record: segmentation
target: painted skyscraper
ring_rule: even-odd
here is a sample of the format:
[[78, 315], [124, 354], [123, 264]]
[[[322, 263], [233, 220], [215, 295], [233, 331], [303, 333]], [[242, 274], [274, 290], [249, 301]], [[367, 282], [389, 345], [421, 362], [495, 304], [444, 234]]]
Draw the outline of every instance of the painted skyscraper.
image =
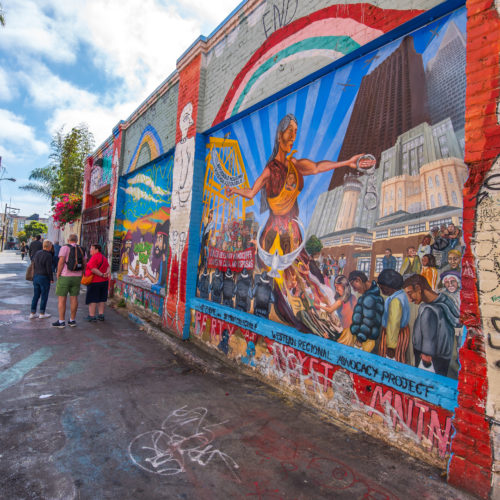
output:
[[[361, 83], [338, 160], [345, 160], [360, 152], [372, 153], [379, 162], [381, 152], [393, 145], [399, 135], [423, 122], [429, 121], [425, 80], [425, 73], [421, 54], [416, 53], [412, 37], [408, 35], [394, 52], [369, 74], [362, 79]], [[346, 167], [334, 170], [329, 186], [330, 190], [342, 185], [346, 171]]]
[[464, 129], [465, 118], [466, 66], [465, 38], [454, 22], [450, 22], [445, 35], [435, 56], [428, 62], [426, 70], [428, 100], [431, 123], [435, 124], [449, 117], [452, 122], [454, 130], [460, 135], [459, 131]]

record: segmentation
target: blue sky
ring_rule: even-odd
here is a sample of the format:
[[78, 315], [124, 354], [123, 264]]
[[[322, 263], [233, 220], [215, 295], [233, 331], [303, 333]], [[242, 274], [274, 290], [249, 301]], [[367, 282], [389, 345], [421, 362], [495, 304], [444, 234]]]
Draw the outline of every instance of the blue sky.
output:
[[176, 59], [201, 35], [208, 35], [242, 0], [211, 0], [205, 3], [194, 0], [78, 0], [0, 0], [5, 14], [6, 26], [0, 29], [0, 154], [5, 171], [0, 176], [17, 178], [16, 184], [6, 181], [0, 182], [0, 201], [3, 210], [5, 203], [21, 209], [21, 214], [26, 215], [36, 212], [45, 217], [51, 208], [48, 200], [18, 189], [19, 185], [25, 184], [32, 169], [47, 165], [51, 137], [56, 130], [63, 126], [67, 129], [86, 121], [99, 146], [110, 134], [113, 126], [121, 119], [126, 119], [137, 107], [175, 68]]

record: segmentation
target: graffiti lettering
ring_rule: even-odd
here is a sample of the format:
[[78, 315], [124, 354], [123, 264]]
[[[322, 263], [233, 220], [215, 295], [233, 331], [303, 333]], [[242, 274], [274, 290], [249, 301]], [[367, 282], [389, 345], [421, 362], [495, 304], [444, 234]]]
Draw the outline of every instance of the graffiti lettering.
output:
[[271, 8], [264, 13], [262, 20], [265, 37], [268, 38], [271, 33], [289, 24], [293, 20], [298, 8], [298, 0], [282, 0], [281, 5], [273, 3]]
[[475, 198], [477, 199], [477, 204], [480, 205], [485, 198], [489, 198], [489, 194], [486, 190], [496, 191], [500, 191], [500, 173], [496, 173], [489, 176], [483, 181], [483, 185], [477, 194], [471, 198], [471, 200]]

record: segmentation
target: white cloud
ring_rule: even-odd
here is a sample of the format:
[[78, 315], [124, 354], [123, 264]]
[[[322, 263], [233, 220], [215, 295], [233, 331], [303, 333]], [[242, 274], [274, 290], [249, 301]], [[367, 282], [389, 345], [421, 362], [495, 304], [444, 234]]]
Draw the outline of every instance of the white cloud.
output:
[[7, 74], [4, 69], [0, 67], [0, 101], [9, 101], [13, 98], [15, 93], [12, 87]]
[[50, 108], [66, 106], [76, 102], [83, 107], [90, 107], [96, 105], [97, 101], [97, 96], [85, 90], [81, 89], [69, 82], [62, 79], [50, 71], [44, 64], [34, 61], [30, 61], [28, 72], [22, 71], [19, 75], [19, 80], [24, 83], [34, 105], [43, 108]]
[[5, 109], [0, 109], [0, 136], [2, 143], [0, 143], [0, 152], [6, 144], [4, 143], [9, 143], [19, 147], [31, 149], [35, 154], [44, 154], [48, 152], [48, 145], [36, 139], [33, 127], [25, 124], [23, 118]]
[[49, 9], [49, 2], [24, 0], [10, 0], [3, 3], [6, 20], [6, 24], [2, 31], [2, 49], [12, 53], [21, 50], [30, 54], [43, 55], [51, 60], [61, 62], [75, 62], [75, 48], [77, 41], [77, 33], [64, 8], [60, 5], [57, 9]]

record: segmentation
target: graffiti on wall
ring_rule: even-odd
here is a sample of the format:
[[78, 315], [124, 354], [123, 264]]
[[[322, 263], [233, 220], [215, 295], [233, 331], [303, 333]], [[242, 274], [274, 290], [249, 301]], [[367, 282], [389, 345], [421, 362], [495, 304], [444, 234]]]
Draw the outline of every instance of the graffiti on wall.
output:
[[115, 282], [114, 289], [114, 294], [122, 298], [127, 302], [133, 305], [141, 307], [150, 312], [161, 317], [164, 303], [164, 297], [155, 293], [148, 291], [141, 287], [135, 286], [130, 283], [126, 283], [119, 280]]
[[166, 287], [169, 246], [170, 212], [171, 199], [173, 160], [172, 156], [168, 156], [135, 172], [131, 175], [121, 178], [119, 182], [119, 188], [115, 230], [115, 240], [120, 237], [121, 241], [119, 272], [121, 276], [126, 276], [137, 284], [142, 284], [147, 286], [157, 293]]
[[217, 131], [208, 141], [207, 170], [203, 200], [202, 236], [197, 293], [200, 298], [296, 328], [300, 332], [323, 338], [441, 375], [457, 379], [458, 368], [457, 353], [463, 339], [459, 318], [462, 252], [462, 190], [468, 170], [463, 160], [465, 93], [465, 13], [462, 9], [412, 34], [392, 43]]
[[[226, 355], [256, 369], [268, 378], [296, 387], [308, 398], [312, 398], [326, 410], [336, 412], [351, 421], [362, 419], [370, 427], [381, 422], [384, 426], [386, 435], [391, 438], [395, 432], [403, 433], [405, 439], [420, 446], [423, 453], [430, 453], [438, 461], [448, 457], [453, 430], [452, 423], [452, 412], [422, 399], [418, 395], [425, 396], [425, 389], [423, 385], [418, 394], [410, 395], [380, 383], [376, 383], [360, 375], [351, 373], [341, 366], [332, 364], [321, 359], [211, 316], [196, 310], [193, 320], [193, 328], [196, 335]], [[366, 375], [370, 375], [370, 370], [378, 370], [377, 366], [365, 364]]]

